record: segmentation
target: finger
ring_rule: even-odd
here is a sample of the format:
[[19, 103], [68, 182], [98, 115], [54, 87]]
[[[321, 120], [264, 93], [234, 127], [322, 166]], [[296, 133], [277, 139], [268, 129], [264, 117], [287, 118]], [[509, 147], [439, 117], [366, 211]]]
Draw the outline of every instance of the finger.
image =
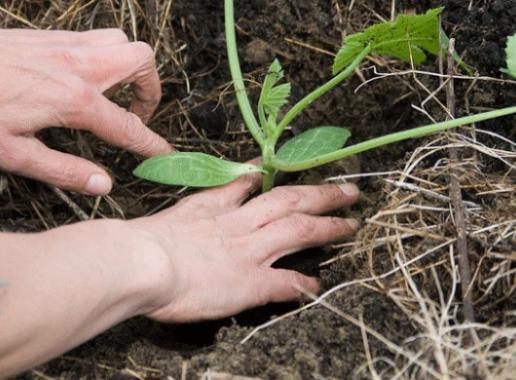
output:
[[48, 44], [54, 46], [59, 45], [82, 46], [102, 46], [126, 43], [128, 42], [128, 37], [122, 30], [113, 28], [107, 29], [97, 29], [83, 32], [61, 31], [38, 30], [20, 29], [4, 29], [0, 31], [0, 43], [5, 44], [33, 44], [37, 43], [39, 46]]
[[261, 243], [252, 253], [254, 259], [264, 263], [269, 266], [283, 256], [311, 247], [319, 246], [338, 241], [355, 233], [359, 226], [358, 222], [353, 219], [346, 219], [334, 217], [321, 217], [302, 214], [294, 214], [271, 223], [262, 228], [248, 237], [249, 241]]
[[182, 199], [171, 209], [163, 211], [162, 215], [173, 215], [177, 218], [188, 220], [203, 218], [212, 218], [227, 214], [234, 210], [258, 188], [261, 181], [261, 174], [253, 173], [241, 177], [229, 185], [204, 191], [198, 193]]
[[137, 115], [122, 108], [111, 102], [94, 89], [89, 91], [86, 89], [89, 94], [83, 94], [83, 107], [67, 115], [64, 121], [66, 127], [87, 130], [93, 133], [100, 138], [112, 144], [147, 157], [170, 152], [172, 149], [171, 145], [163, 138], [154, 132], [145, 125]]
[[241, 230], [245, 232], [248, 231], [253, 231], [271, 222], [295, 213], [302, 213], [315, 215], [325, 213], [330, 211], [353, 203], [358, 199], [359, 193], [358, 188], [353, 184], [345, 184], [340, 186], [334, 185], [310, 186], [298, 186], [278, 187], [269, 192], [251, 200], [228, 218], [227, 222], [238, 221]]
[[[226, 214], [236, 209], [254, 192], [260, 187], [262, 180], [262, 175], [259, 173], [253, 173], [241, 177], [229, 184], [200, 192], [185, 198], [176, 203], [173, 209], [166, 210], [162, 213], [166, 215], [171, 214], [180, 215], [180, 218], [197, 219], [203, 217], [214, 217]], [[248, 162], [255, 165], [260, 165], [260, 160], [256, 159]]]
[[130, 111], [136, 113], [144, 122], [148, 122], [158, 105], [161, 98], [161, 85], [155, 62], [154, 52], [150, 46], [142, 42], [135, 42], [112, 46], [83, 49], [74, 52], [77, 56], [75, 61], [83, 63], [74, 67], [81, 72], [77, 73], [86, 81], [95, 83], [100, 91], [104, 92], [117, 84], [131, 84], [134, 95], [133, 101], [130, 107]]
[[264, 273], [260, 278], [256, 286], [258, 305], [264, 305], [273, 302], [285, 302], [297, 300], [303, 297], [304, 292], [308, 292], [312, 294], [317, 294], [321, 288], [317, 279], [303, 275], [301, 273], [289, 270], [267, 268]]
[[238, 178], [237, 180], [227, 185], [214, 188], [204, 192], [204, 196], [205, 196], [217, 201], [219, 210], [230, 211], [240, 207], [243, 202], [254, 192], [259, 188], [262, 182], [262, 173], [251, 173]]
[[91, 195], [105, 195], [111, 191], [112, 183], [110, 176], [103, 169], [88, 161], [72, 155], [52, 150], [35, 138], [17, 137], [17, 141], [12, 144], [16, 150], [10, 156], [9, 164], [4, 165], [6, 169], [20, 175], [47, 183], [63, 189], [69, 190]]

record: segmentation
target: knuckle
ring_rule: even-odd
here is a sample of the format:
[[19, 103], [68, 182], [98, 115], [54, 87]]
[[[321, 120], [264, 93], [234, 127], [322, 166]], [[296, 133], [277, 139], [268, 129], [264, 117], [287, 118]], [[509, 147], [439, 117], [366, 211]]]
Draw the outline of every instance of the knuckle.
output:
[[296, 271], [292, 270], [291, 270], [287, 272], [288, 280], [289, 285], [290, 285], [297, 295], [298, 296], [300, 295], [300, 291], [297, 289], [303, 286], [304, 280], [304, 275]]
[[123, 122], [121, 125], [121, 131], [126, 140], [127, 140], [132, 144], [130, 145], [135, 145], [142, 144], [142, 138], [145, 136], [142, 136], [142, 128], [140, 128], [141, 121], [136, 115], [123, 109]]
[[150, 62], [153, 63], [155, 62], [155, 55], [152, 47], [148, 44], [142, 41], [132, 42], [131, 44], [134, 52], [139, 59], [146, 63]]
[[79, 55], [76, 50], [69, 48], [61, 48], [55, 49], [51, 52], [51, 58], [59, 67], [63, 67], [67, 69], [72, 71], [76, 69], [80, 64], [81, 59]]
[[[254, 295], [255, 301], [256, 302], [254, 302], [256, 306], [262, 306], [266, 305], [271, 302], [271, 297], [269, 288], [265, 286], [256, 286], [254, 290], [255, 296]], [[257, 277], [260, 274], [256, 274]]]
[[189, 196], [181, 199], [175, 203], [175, 206], [179, 208], [190, 208], [194, 209], [203, 205], [203, 201], [199, 200], [200, 194], [196, 194], [196, 195]]
[[134, 150], [145, 154], [150, 153], [153, 147], [159, 145], [159, 137], [148, 129], [137, 115], [126, 110], [124, 120], [121, 127], [124, 140], [127, 141], [128, 147]]
[[296, 209], [301, 202], [301, 196], [299, 192], [295, 187], [289, 186], [281, 187], [274, 188], [271, 192], [271, 197], [277, 199], [280, 204], [284, 207], [288, 209]]
[[0, 145], [0, 165], [4, 170], [14, 172], [21, 171], [27, 168], [29, 164], [29, 160], [27, 154], [21, 150], [15, 147], [12, 143], [8, 142], [2, 142]]
[[116, 41], [123, 42], [127, 42], [129, 41], [127, 36], [125, 32], [122, 30], [118, 28], [109, 28], [105, 30], [107, 35], [112, 39]]
[[231, 205], [235, 203], [240, 203], [243, 201], [255, 190], [257, 183], [256, 177], [252, 175], [246, 175], [241, 177], [233, 184], [235, 189], [234, 193], [230, 196], [225, 197], [225, 202], [224, 206]]
[[184, 197], [186, 198], [182, 198], [175, 203], [174, 207], [180, 208], [181, 207], [189, 206], [190, 205], [192, 201], [191, 198], [193, 197]]
[[346, 221], [341, 218], [337, 217], [329, 217], [329, 225], [330, 225], [328, 229], [329, 231], [333, 232], [334, 235], [341, 235], [346, 234], [350, 231], [350, 227]]
[[79, 110], [83, 107], [90, 105], [94, 101], [96, 94], [93, 88], [87, 85], [83, 80], [78, 77], [71, 75], [64, 76], [60, 79], [62, 88], [63, 86], [63, 91], [60, 92], [61, 96], [61, 100], [64, 104], [68, 105], [72, 105], [77, 106], [75, 110]]
[[289, 218], [290, 226], [293, 232], [303, 240], [310, 240], [314, 236], [315, 232], [316, 224], [313, 218], [307, 215], [299, 214], [294, 214]]
[[85, 107], [92, 104], [94, 102], [96, 95], [94, 89], [84, 83], [82, 83], [77, 85], [73, 92], [74, 98], [73, 104], [76, 104], [81, 107]]
[[324, 229], [325, 233], [324, 240], [337, 240], [340, 238], [351, 235], [354, 231], [346, 219], [344, 219], [337, 217], [328, 217], [328, 226]]
[[330, 185], [320, 188], [320, 194], [321, 196], [326, 198], [330, 202], [333, 204], [337, 204], [338, 203], [344, 198], [344, 194], [337, 185]]
[[55, 172], [55, 177], [53, 182], [57, 184], [58, 186], [69, 187], [73, 186], [80, 185], [83, 180], [82, 175], [81, 177], [80, 172], [76, 166], [66, 161], [62, 161], [61, 165], [58, 172]]

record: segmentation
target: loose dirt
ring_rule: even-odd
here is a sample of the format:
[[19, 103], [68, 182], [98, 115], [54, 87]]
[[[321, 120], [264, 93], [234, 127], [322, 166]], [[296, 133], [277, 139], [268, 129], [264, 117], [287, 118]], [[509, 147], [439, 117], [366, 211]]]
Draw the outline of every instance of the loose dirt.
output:
[[[239, 343], [255, 326], [299, 306], [291, 304], [263, 307], [223, 321], [179, 326], [161, 325], [142, 318], [128, 321], [37, 370], [50, 378], [73, 379], [133, 379], [199, 378], [206, 370], [270, 379], [327, 379], [370, 378], [362, 332], [357, 326], [322, 306], [315, 307], [261, 331], [245, 344]], [[176, 0], [172, 7], [172, 21], [167, 30], [171, 48], [184, 47], [183, 59], [176, 65], [170, 62], [164, 70], [164, 103], [152, 126], [183, 149], [201, 150], [243, 160], [257, 156], [257, 150], [242, 129], [240, 116], [230, 89], [223, 35], [223, 3], [217, 0]], [[297, 99], [329, 78], [333, 52], [338, 49], [343, 35], [390, 16], [390, 2], [370, 0], [356, 2], [352, 10], [346, 1], [322, 1], [254, 0], [237, 2], [238, 36], [244, 71], [248, 76], [251, 93], [256, 99], [259, 82], [273, 57], [278, 57], [285, 68], [287, 79], [293, 83], [293, 98]], [[353, 142], [426, 123], [428, 119], [410, 106], [419, 104], [427, 96], [408, 75], [379, 80], [353, 92], [363, 81], [373, 75], [371, 68], [375, 64], [380, 72], [408, 68], [404, 63], [372, 59], [364, 64], [361, 73], [316, 103], [299, 118], [292, 132], [323, 125], [351, 126]], [[516, 31], [516, 4], [513, 0], [471, 1], [454, 0], [446, 1], [404, 1], [397, 2], [397, 11], [421, 12], [433, 6], [444, 5], [443, 26], [450, 36], [456, 38], [458, 51], [481, 75], [501, 77], [499, 68], [503, 67], [505, 38]], [[112, 195], [112, 202], [102, 203], [97, 216], [135, 217], [166, 206], [182, 196], [174, 194], [176, 190], [144, 183], [135, 183], [130, 173], [138, 158], [103, 145], [89, 136], [53, 131], [41, 136], [50, 145], [95, 159], [111, 169], [119, 185]], [[73, 221], [74, 214], [43, 185], [10, 177], [9, 191], [1, 193], [2, 229], [32, 231]], [[358, 319], [360, 315], [368, 326], [397, 345], [417, 333], [414, 323], [384, 294], [362, 285], [339, 291], [329, 300], [333, 306]], [[363, 154], [356, 158], [288, 179], [296, 183], [319, 182], [329, 176], [358, 172], [376, 172], [402, 169], [406, 159], [421, 141], [410, 141]], [[369, 260], [364, 257], [339, 261], [321, 270], [317, 264], [339, 253], [336, 249], [324, 248], [301, 253], [278, 264], [321, 276], [324, 288], [370, 275]], [[458, 113], [463, 114], [485, 108], [516, 104], [515, 85], [479, 81], [471, 88], [469, 82], [457, 82]], [[365, 194], [359, 204], [344, 212], [364, 220], [374, 214], [387, 198], [384, 182], [373, 178], [358, 181]], [[369, 336], [368, 346], [371, 357], [394, 361], [394, 356], [380, 340]], [[485, 321], [516, 306], [513, 296], [495, 308], [486, 308], [479, 318]], [[514, 140], [516, 131], [511, 120], [486, 123], [485, 128], [491, 128]], [[94, 208], [94, 201], [73, 196], [86, 211]], [[443, 117], [441, 110], [430, 101], [427, 111], [437, 118]], [[504, 168], [494, 160], [488, 166], [494, 175]], [[434, 89], [438, 80], [422, 77], [425, 84]], [[437, 71], [436, 62], [430, 62], [422, 70]], [[34, 371], [19, 378], [41, 378]], [[373, 260], [375, 269], [380, 272], [385, 265]]]

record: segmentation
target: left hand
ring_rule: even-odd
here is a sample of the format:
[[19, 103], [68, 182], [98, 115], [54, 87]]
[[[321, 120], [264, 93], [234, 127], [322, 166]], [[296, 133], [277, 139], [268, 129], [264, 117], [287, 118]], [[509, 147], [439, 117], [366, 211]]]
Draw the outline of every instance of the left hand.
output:
[[[58, 127], [90, 131], [107, 142], [146, 156], [169, 152], [173, 149], [164, 139], [145, 126], [161, 99], [160, 83], [152, 48], [143, 42], [129, 42], [126, 35], [119, 29], [102, 29], [85, 32], [13, 30], [0, 30], [0, 169], [9, 171], [66, 189], [93, 195], [104, 195], [110, 191], [112, 184], [111, 178], [105, 170], [91, 162], [73, 155], [49, 149], [35, 137], [36, 132], [46, 128]], [[128, 111], [111, 102], [103, 93], [120, 84], [131, 84], [134, 95], [133, 101]]]

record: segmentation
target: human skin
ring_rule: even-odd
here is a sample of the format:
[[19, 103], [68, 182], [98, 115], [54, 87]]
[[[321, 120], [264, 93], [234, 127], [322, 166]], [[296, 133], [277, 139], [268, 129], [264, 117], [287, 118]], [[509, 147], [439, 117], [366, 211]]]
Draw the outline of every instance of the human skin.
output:
[[[82, 33], [59, 31], [37, 31], [13, 29], [0, 31], [0, 81], [2, 90], [0, 94], [0, 169], [43, 181], [62, 188], [92, 195], [104, 195], [110, 192], [112, 182], [105, 170], [89, 161], [72, 155], [48, 149], [33, 135], [44, 128], [58, 127], [89, 131], [108, 142], [144, 156], [150, 156], [171, 151], [172, 147], [161, 137], [145, 126], [160, 101], [161, 95], [159, 76], [156, 69], [153, 51], [147, 44], [140, 42], [130, 42], [122, 31], [116, 29], [98, 30]], [[128, 112], [109, 100], [102, 94], [119, 84], [132, 84], [134, 99]]]
[[[279, 187], [266, 194], [248, 200], [260, 183], [260, 175], [245, 176], [227, 186], [209, 190], [185, 198], [172, 207], [155, 215], [129, 221], [113, 220], [98, 220], [66, 226], [45, 232], [30, 234], [0, 233], [0, 378], [10, 376], [48, 360], [82, 343], [123, 320], [140, 314], [161, 322], [178, 323], [222, 318], [259, 305], [298, 299], [304, 291], [316, 293], [320, 287], [317, 280], [294, 271], [271, 268], [271, 264], [281, 257], [305, 248], [340, 240], [352, 234], [359, 226], [355, 220], [320, 215], [353, 203], [358, 199], [358, 189], [353, 185]], [[88, 189], [87, 184], [92, 175], [108, 176], [102, 169], [82, 159], [49, 150], [33, 136], [34, 132], [45, 127], [57, 126], [90, 130], [109, 142], [146, 155], [167, 152], [172, 148], [143, 124], [156, 107], [159, 96], [153, 59], [145, 54], [139, 64], [132, 48], [148, 51], [148, 47], [126, 42], [119, 31], [107, 30], [81, 34], [65, 32], [0, 31], [0, 165], [5, 169], [66, 188], [92, 194], [104, 194], [111, 187]], [[135, 99], [129, 113], [109, 102], [102, 94], [117, 83], [134, 83]], [[62, 74], [81, 89], [83, 97], [67, 95], [64, 87], [60, 87]], [[52, 53], [68, 57], [64, 67], [50, 69], [55, 59]], [[81, 70], [83, 62], [96, 63], [86, 76]], [[104, 61], [93, 55], [100, 51]]]

